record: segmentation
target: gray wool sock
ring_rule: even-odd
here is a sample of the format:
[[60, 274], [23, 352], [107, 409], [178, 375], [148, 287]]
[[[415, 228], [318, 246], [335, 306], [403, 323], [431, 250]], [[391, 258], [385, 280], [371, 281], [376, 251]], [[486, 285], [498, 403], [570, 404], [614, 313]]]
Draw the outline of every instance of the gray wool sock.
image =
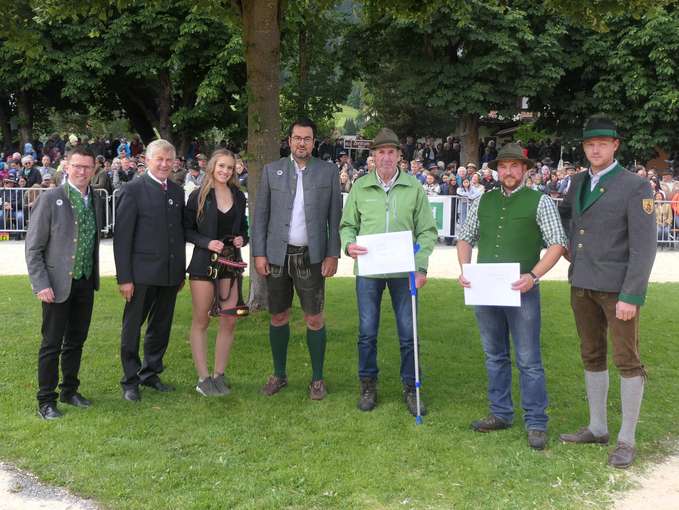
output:
[[602, 436], [608, 433], [607, 416], [607, 401], [609, 385], [609, 375], [608, 370], [598, 372], [585, 371], [585, 381], [589, 408], [590, 420], [588, 427], [594, 436]]
[[621, 428], [618, 436], [618, 440], [633, 446], [635, 445], [635, 434], [638, 421], [644, 388], [644, 378], [640, 376], [628, 378], [621, 377], [620, 381], [621, 393], [622, 421]]

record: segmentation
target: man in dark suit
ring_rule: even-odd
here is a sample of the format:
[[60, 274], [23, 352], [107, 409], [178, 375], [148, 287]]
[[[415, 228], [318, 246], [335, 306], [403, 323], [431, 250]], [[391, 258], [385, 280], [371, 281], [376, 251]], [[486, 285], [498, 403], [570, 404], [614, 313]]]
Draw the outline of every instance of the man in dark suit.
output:
[[568, 193], [560, 208], [569, 239], [571, 303], [581, 344], [581, 356], [585, 370], [585, 384], [588, 398], [590, 423], [573, 434], [561, 434], [563, 442], [608, 444], [607, 401], [609, 382], [607, 359], [607, 337], [610, 330], [614, 362], [620, 373], [620, 391], [622, 411], [622, 422], [615, 449], [609, 455], [608, 464], [617, 468], [626, 468], [633, 462], [635, 455], [635, 433], [644, 389], [645, 371], [639, 357], [639, 307], [643, 305], [656, 250], [656, 234], [653, 193], [648, 181], [625, 170], [614, 157], [620, 143], [615, 124], [605, 116], [593, 116], [586, 123], [583, 132], [583, 149], [591, 165], [590, 170], [574, 176]]
[[326, 340], [323, 314], [324, 296], [324, 279], [335, 274], [340, 253], [339, 225], [342, 204], [337, 167], [332, 164], [312, 157], [316, 127], [310, 119], [300, 119], [291, 125], [288, 140], [292, 154], [263, 167], [252, 227], [251, 247], [257, 272], [267, 279], [271, 320], [269, 335], [273, 358], [274, 372], [262, 390], [265, 395], [273, 395], [287, 385], [286, 362], [290, 330], [288, 322], [294, 291], [299, 296], [307, 328], [307, 340], [313, 372], [309, 392], [311, 400], [322, 400], [327, 392], [323, 377], [323, 368]]
[[59, 363], [63, 374], [60, 401], [83, 409], [90, 406], [91, 402], [78, 392], [80, 382], [78, 378], [83, 346], [88, 334], [95, 292], [99, 287], [98, 246], [102, 219], [97, 213], [103, 209], [97, 206], [100, 199], [89, 185], [94, 174], [95, 156], [90, 149], [77, 145], [67, 156], [66, 165], [69, 181], [61, 186], [44, 192], [39, 198], [32, 212], [25, 245], [27, 267], [32, 288], [42, 305], [42, 341], [39, 352], [38, 371], [38, 413], [44, 420], [58, 419], [62, 414], [58, 409], [56, 388], [59, 381]]
[[[175, 160], [175, 148], [166, 140], [156, 140], [148, 145], [146, 152], [147, 172], [141, 177], [126, 184], [121, 190], [118, 202], [114, 244], [114, 253], [119, 289], [126, 302], [124, 310], [121, 337], [121, 358], [124, 374], [122, 380], [123, 398], [129, 401], [140, 401], [139, 385], [145, 385], [163, 393], [175, 389], [161, 382], [159, 375], [163, 370], [163, 357], [168, 345], [176, 297], [184, 282], [185, 262], [185, 246], [182, 222], [184, 195], [180, 187], [168, 178]], [[139, 358], [140, 329], [148, 317], [144, 341], [144, 363]]]

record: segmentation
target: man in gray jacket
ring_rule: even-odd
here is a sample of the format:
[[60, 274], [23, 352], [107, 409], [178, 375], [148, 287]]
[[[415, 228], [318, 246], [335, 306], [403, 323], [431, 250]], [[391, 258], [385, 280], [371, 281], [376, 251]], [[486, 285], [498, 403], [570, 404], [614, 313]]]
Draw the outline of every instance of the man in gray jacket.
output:
[[608, 444], [607, 405], [609, 378], [607, 367], [607, 336], [610, 331], [614, 362], [620, 373], [622, 421], [616, 447], [609, 455], [608, 462], [613, 467], [626, 468], [633, 462], [635, 455], [635, 433], [643, 394], [645, 371], [639, 357], [639, 307], [643, 305], [656, 250], [656, 234], [653, 195], [648, 181], [625, 170], [615, 159], [620, 139], [615, 124], [605, 116], [593, 116], [586, 123], [583, 132], [583, 149], [591, 165], [590, 170], [574, 176], [568, 193], [560, 208], [569, 239], [571, 303], [581, 344], [581, 356], [583, 360], [590, 418], [589, 424], [575, 433], [560, 435], [563, 442]]
[[274, 372], [261, 391], [268, 396], [275, 394], [287, 385], [286, 362], [290, 331], [288, 321], [294, 291], [298, 294], [307, 327], [307, 340], [313, 372], [309, 392], [311, 400], [322, 400], [327, 392], [323, 377], [323, 369], [326, 341], [323, 313], [324, 297], [324, 279], [335, 274], [340, 253], [339, 225], [342, 205], [338, 171], [334, 165], [312, 157], [316, 130], [315, 124], [308, 119], [300, 119], [293, 123], [289, 131], [290, 156], [271, 163], [263, 168], [252, 225], [251, 247], [257, 272], [266, 278], [268, 287], [268, 304], [271, 317], [269, 336], [273, 358]]
[[78, 392], [80, 382], [78, 376], [83, 346], [88, 334], [95, 292], [99, 287], [98, 249], [102, 207], [98, 207], [99, 198], [89, 185], [95, 169], [95, 154], [88, 148], [77, 146], [67, 155], [66, 166], [68, 180], [64, 185], [44, 192], [39, 198], [32, 212], [25, 245], [27, 267], [33, 291], [42, 303], [42, 341], [39, 352], [38, 371], [38, 415], [44, 419], [51, 420], [63, 416], [57, 407], [57, 385], [59, 381], [59, 363], [63, 374], [60, 402], [83, 408], [89, 407], [90, 401]]

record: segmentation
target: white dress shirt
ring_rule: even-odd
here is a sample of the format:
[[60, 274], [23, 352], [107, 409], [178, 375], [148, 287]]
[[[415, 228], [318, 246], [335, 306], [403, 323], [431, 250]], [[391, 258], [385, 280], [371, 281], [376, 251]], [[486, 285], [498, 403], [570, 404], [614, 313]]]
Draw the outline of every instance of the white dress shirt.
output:
[[306, 167], [300, 167], [291, 155], [297, 177], [296, 182], [296, 188], [291, 217], [288, 239], [288, 244], [296, 246], [308, 246], [308, 238], [306, 224], [304, 198], [303, 179]]

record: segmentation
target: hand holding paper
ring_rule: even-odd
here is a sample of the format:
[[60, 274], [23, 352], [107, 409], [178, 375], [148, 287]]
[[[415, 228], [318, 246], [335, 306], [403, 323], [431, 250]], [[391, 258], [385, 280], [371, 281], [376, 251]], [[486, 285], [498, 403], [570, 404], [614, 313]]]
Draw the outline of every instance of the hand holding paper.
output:
[[[407, 273], [415, 270], [412, 234], [410, 231], [402, 231], [379, 234], [362, 235], [356, 236], [356, 243], [353, 247], [352, 251], [357, 254], [358, 268], [358, 275], [365, 276], [380, 274]], [[360, 252], [361, 247], [364, 251]]]
[[[520, 265], [516, 263], [487, 263], [483, 264], [463, 264], [463, 274], [460, 278], [460, 282], [464, 287], [465, 305], [506, 306], [521, 306], [521, 300], [520, 291], [512, 289], [513, 283], [520, 279]], [[469, 283], [469, 287], [465, 285], [465, 281]]]

